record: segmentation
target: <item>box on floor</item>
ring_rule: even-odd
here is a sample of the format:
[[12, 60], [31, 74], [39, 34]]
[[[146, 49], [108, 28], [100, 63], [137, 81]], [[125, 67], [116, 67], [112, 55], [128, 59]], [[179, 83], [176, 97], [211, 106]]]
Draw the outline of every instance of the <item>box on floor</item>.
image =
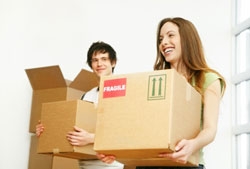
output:
[[52, 169], [79, 169], [79, 163], [77, 159], [66, 158], [66, 157], [53, 156], [53, 158]]
[[52, 167], [53, 157], [50, 153], [50, 155], [46, 154], [38, 154], [37, 151], [38, 139], [36, 135], [32, 134], [31, 137], [30, 147], [29, 156], [28, 169], [51, 169]]
[[79, 169], [79, 163], [77, 159], [66, 158], [64, 157], [54, 156], [51, 154], [38, 154], [37, 151], [38, 140], [37, 136], [33, 135], [31, 137], [30, 149], [29, 158], [28, 169]]

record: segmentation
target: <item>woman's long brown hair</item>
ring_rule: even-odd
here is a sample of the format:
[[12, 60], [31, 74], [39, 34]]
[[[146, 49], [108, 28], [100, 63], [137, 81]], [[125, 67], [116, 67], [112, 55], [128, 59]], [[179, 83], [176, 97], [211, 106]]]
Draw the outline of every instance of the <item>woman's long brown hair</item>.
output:
[[205, 59], [204, 52], [201, 40], [197, 31], [194, 25], [189, 21], [182, 18], [176, 17], [174, 18], [166, 18], [160, 21], [158, 25], [157, 34], [157, 39], [156, 43], [157, 49], [157, 53], [156, 60], [154, 66], [154, 70], [170, 69], [170, 63], [166, 61], [164, 57], [161, 53], [159, 49], [160, 42], [159, 38], [160, 36], [160, 32], [162, 27], [165, 23], [170, 22], [176, 24], [178, 27], [181, 40], [181, 47], [182, 55], [180, 59], [180, 61], [177, 68], [185, 66], [186, 70], [187, 81], [191, 84], [193, 79], [195, 82], [195, 88], [203, 97], [203, 86], [205, 78], [205, 73], [208, 72], [212, 72], [216, 73], [220, 77], [222, 85], [223, 85], [223, 89], [225, 89], [226, 85], [225, 81], [222, 75], [217, 72], [216, 70], [212, 69], [208, 66], [206, 61]]

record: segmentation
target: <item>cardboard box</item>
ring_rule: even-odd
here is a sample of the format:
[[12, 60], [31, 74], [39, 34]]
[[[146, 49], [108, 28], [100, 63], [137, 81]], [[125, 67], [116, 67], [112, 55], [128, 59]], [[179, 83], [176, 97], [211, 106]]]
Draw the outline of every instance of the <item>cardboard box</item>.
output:
[[136, 166], [124, 166], [124, 168], [122, 169], [136, 169]]
[[154, 158], [150, 158], [134, 159], [128, 159], [130, 158], [122, 159], [117, 159], [119, 162], [125, 164], [129, 169], [129, 167], [144, 166], [171, 166], [186, 167], [190, 167], [199, 165], [195, 163], [198, 162], [199, 154], [199, 152], [196, 152], [195, 154], [190, 157], [189, 161], [185, 164], [180, 163], [169, 160], [165, 158], [157, 158], [159, 157]]
[[95, 105], [92, 103], [81, 100], [72, 100], [70, 101], [62, 101], [43, 103], [42, 107], [41, 118], [41, 122], [45, 128], [44, 132], [40, 135], [39, 142], [37, 152], [40, 153], [54, 153], [58, 156], [73, 158], [80, 159], [97, 159], [95, 151], [93, 149], [93, 143], [85, 146], [72, 146], [67, 139], [66, 136], [69, 131], [73, 131], [73, 127], [77, 126], [89, 132], [94, 133], [95, 131], [96, 119], [97, 117]]
[[29, 157], [28, 169], [51, 169], [52, 167], [53, 158], [52, 154], [39, 154], [37, 153], [38, 139], [36, 135], [32, 135], [31, 138], [30, 148]]
[[80, 99], [83, 94], [87, 91], [98, 85], [99, 78], [92, 72], [82, 69], [73, 81], [65, 80], [59, 66], [56, 65], [54, 66], [43, 67], [27, 69], [25, 70], [28, 77], [31, 85], [33, 89], [32, 102], [31, 109], [30, 122], [30, 126], [29, 130], [31, 133], [35, 133], [35, 128], [37, 124], [41, 117], [41, 109], [42, 103], [49, 102], [65, 100], [71, 100]]
[[77, 159], [68, 158], [64, 157], [57, 156], [53, 156], [53, 154], [39, 154], [37, 153], [38, 139], [36, 135], [32, 135], [31, 138], [30, 151], [29, 158], [28, 169], [79, 169], [79, 163]]
[[66, 158], [66, 157], [53, 156], [53, 160], [52, 169], [79, 169], [79, 163], [77, 159]]
[[[129, 163], [133, 160], [143, 159], [149, 160], [148, 165], [155, 165], [155, 162], [151, 161], [150, 158], [156, 158], [160, 152], [173, 152], [177, 142], [184, 138], [189, 139], [193, 138], [200, 132], [201, 106], [201, 96], [194, 88], [187, 83], [184, 77], [180, 75], [173, 69], [163, 70], [130, 74], [109, 76], [101, 77], [99, 98], [95, 141], [94, 146], [94, 150], [99, 153], [116, 155], [117, 160], [127, 165], [122, 159], [127, 159]], [[199, 154], [197, 153], [190, 158], [187, 165], [198, 165], [199, 161]], [[167, 166], [172, 164], [164, 162], [163, 164], [160, 159], [157, 163]]]

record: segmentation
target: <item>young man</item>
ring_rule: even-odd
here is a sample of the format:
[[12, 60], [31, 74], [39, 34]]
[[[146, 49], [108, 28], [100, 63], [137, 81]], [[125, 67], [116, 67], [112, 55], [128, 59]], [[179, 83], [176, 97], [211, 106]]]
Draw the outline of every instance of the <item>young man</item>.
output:
[[[97, 41], [99, 42], [94, 42], [90, 47], [87, 54], [87, 62], [90, 67], [93, 71], [95, 73], [99, 76], [108, 76], [113, 74], [117, 59], [115, 50], [108, 44], [103, 42]], [[68, 132], [67, 137], [68, 140], [71, 145], [76, 146], [83, 146], [89, 144], [93, 144], [95, 135], [94, 133], [90, 133], [83, 129], [76, 126], [74, 126], [74, 131], [72, 131]], [[110, 164], [106, 164], [99, 160], [80, 160], [79, 163], [80, 169], [123, 169], [124, 165], [120, 163], [115, 161], [114, 163]], [[98, 102], [98, 97], [99, 89], [100, 88], [96, 87], [89, 91], [84, 94], [81, 99], [87, 101], [94, 103], [92, 104], [97, 104]], [[39, 136], [43, 132], [44, 128], [44, 127], [40, 122], [36, 127], [36, 135]]]

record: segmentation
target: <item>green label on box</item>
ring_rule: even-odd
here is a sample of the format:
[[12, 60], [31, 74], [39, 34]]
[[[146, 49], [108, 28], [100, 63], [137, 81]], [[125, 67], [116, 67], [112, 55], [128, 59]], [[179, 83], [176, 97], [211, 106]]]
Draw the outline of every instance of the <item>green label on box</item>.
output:
[[161, 74], [163, 75], [155, 75], [149, 76], [148, 83], [148, 100], [160, 100], [165, 99], [166, 89], [166, 74]]

